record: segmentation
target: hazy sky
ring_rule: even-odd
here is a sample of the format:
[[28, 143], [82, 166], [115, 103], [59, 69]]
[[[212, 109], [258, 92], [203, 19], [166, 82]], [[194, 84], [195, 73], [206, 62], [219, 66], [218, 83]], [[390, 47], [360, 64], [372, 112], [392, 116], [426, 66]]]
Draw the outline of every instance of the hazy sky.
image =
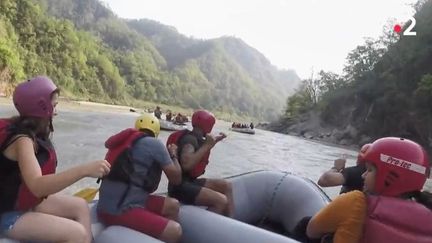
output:
[[275, 65], [280, 68], [294, 69], [300, 77], [305, 78], [310, 75], [312, 68], [316, 71], [323, 69], [328, 71], [341, 72], [348, 52], [363, 42], [363, 37], [378, 37], [382, 32], [383, 25], [390, 19], [396, 19], [398, 23], [406, 22], [413, 13], [413, 9], [409, 6], [417, 0], [211, 0], [103, 0], [119, 16], [125, 18], [148, 18], [176, 28], [180, 33], [197, 38], [208, 39], [227, 35], [241, 38], [248, 44], [262, 53]]

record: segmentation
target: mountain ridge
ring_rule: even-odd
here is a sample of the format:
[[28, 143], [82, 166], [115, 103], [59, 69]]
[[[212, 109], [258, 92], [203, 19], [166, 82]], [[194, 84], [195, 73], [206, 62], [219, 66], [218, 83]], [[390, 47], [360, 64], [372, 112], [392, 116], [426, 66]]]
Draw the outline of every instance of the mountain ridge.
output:
[[[276, 117], [284, 109], [286, 97], [293, 92], [300, 79], [293, 70], [279, 70], [257, 50], [239, 39], [231, 37], [223, 37], [207, 40], [190, 38], [180, 33], [174, 28], [152, 20], [127, 20], [119, 18], [108, 7], [97, 0], [22, 0], [18, 2], [4, 0], [1, 5], [4, 11], [0, 16], [6, 24], [12, 26], [13, 34], [17, 36], [6, 48], [19, 47], [18, 64], [10, 70], [20, 74], [6, 80], [13, 85], [21, 78], [43, 73], [61, 80], [60, 84], [67, 94], [99, 101], [114, 103], [128, 103], [135, 99], [189, 107], [194, 109], [201, 108], [269, 119]], [[37, 62], [37, 56], [42, 61], [39, 68], [31, 68], [27, 64]], [[24, 25], [19, 18], [26, 19], [27, 27], [22, 30], [18, 28]], [[36, 39], [30, 41], [23, 38], [28, 35], [34, 35]], [[74, 63], [73, 58], [80, 58], [80, 63]], [[60, 46], [67, 46], [64, 54]], [[51, 48], [54, 42], [56, 48]]]

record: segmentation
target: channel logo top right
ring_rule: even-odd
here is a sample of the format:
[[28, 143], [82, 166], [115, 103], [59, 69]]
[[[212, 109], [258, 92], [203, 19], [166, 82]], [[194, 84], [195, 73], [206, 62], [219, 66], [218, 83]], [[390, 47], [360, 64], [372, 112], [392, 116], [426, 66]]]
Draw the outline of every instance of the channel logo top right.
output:
[[412, 30], [415, 28], [416, 22], [415, 18], [414, 17], [410, 17], [408, 23], [407, 21], [407, 25], [409, 22], [409, 24], [403, 32], [402, 33], [403, 24], [395, 24], [393, 28], [393, 29], [397, 34], [405, 36], [415, 36], [417, 35], [416, 31]]

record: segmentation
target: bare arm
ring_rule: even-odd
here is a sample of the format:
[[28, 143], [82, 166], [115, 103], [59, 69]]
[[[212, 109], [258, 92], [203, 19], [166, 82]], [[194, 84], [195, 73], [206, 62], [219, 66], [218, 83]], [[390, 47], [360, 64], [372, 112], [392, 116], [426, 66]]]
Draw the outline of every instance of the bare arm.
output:
[[181, 162], [181, 167], [186, 171], [190, 171], [196, 164], [200, 162], [201, 158], [209, 151], [210, 151], [213, 146], [209, 145], [211, 144], [204, 143], [203, 146], [196, 151], [192, 144], [187, 144], [183, 147], [180, 160]]
[[[170, 183], [174, 185], [178, 185], [180, 184], [182, 180], [181, 173], [180, 165], [178, 164], [178, 160], [176, 159], [172, 159], [174, 163], [167, 165], [162, 168], [168, 179]], [[175, 162], [174, 161], [175, 160]]]
[[168, 150], [171, 157], [173, 163], [171, 163], [163, 167], [162, 169], [166, 175], [168, 179], [171, 184], [178, 185], [181, 183], [182, 177], [181, 173], [181, 169], [177, 156], [177, 146], [173, 144], [168, 145]]
[[182, 150], [182, 152], [180, 156], [180, 160], [181, 166], [185, 171], [190, 171], [196, 164], [200, 162], [204, 155], [212, 149], [215, 145], [217, 143], [227, 137], [224, 133], [220, 133], [218, 136], [214, 136], [210, 134], [207, 134], [206, 137], [204, 144], [196, 151], [193, 145], [189, 143], [185, 144]]
[[16, 159], [18, 162], [22, 177], [27, 186], [34, 195], [38, 197], [43, 197], [60, 191], [86, 176], [101, 177], [109, 172], [109, 164], [105, 161], [96, 161], [92, 163], [78, 166], [57, 174], [46, 175], [42, 175], [42, 172], [36, 157], [33, 145], [33, 141], [27, 137], [20, 137], [14, 142]]
[[331, 168], [330, 170], [323, 173], [317, 182], [319, 186], [326, 187], [339, 186], [344, 184], [345, 183], [345, 179], [343, 175], [335, 169]]
[[318, 181], [318, 185], [325, 187], [339, 186], [344, 184], [345, 183], [345, 179], [342, 173], [340, 172], [345, 168], [346, 160], [347, 159], [336, 159], [334, 162], [334, 166], [329, 170], [323, 173], [319, 179]]

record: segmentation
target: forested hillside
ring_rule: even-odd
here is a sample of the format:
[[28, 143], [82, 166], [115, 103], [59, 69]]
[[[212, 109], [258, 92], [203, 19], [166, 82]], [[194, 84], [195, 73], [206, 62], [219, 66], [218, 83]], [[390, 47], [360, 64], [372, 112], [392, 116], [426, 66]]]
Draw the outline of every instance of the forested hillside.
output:
[[[362, 144], [383, 136], [400, 136], [413, 139], [430, 148], [432, 143], [432, 0], [422, 0], [415, 5], [416, 13], [414, 17], [416, 21], [415, 29], [417, 36], [408, 36], [398, 35], [391, 29], [392, 25], [385, 26], [383, 36], [378, 39], [367, 39], [364, 44], [359, 46], [348, 54], [345, 70], [342, 75], [322, 71], [311, 78], [303, 81], [302, 86], [295, 95], [288, 99], [286, 112], [280, 121], [273, 126], [275, 130], [295, 133], [305, 135], [310, 138], [319, 138], [344, 144]], [[408, 22], [403, 28], [404, 30], [412, 23]]]
[[206, 40], [200, 40], [186, 37], [170, 27], [151, 20], [124, 20], [117, 17], [112, 11], [97, 0], [2, 0], [0, 4], [0, 34], [6, 38], [0, 38], [0, 88], [9, 87], [23, 78], [39, 74], [46, 74], [54, 78], [68, 96], [112, 103], [127, 103], [137, 99], [194, 108], [202, 108], [270, 119], [276, 116], [283, 108], [288, 94], [292, 93], [299, 80], [294, 71], [277, 69], [260, 53], [239, 39], [228, 37]]

